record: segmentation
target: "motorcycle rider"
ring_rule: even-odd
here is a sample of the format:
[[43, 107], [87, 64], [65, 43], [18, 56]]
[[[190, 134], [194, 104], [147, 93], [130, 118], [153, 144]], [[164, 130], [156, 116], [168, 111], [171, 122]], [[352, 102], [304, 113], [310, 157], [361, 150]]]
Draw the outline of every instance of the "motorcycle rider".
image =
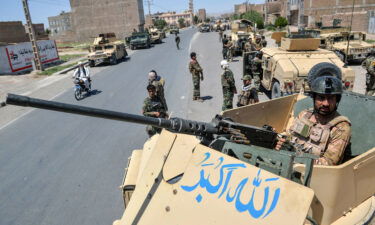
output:
[[85, 90], [91, 90], [91, 83], [90, 72], [88, 68], [83, 64], [85, 63], [81, 61], [79, 62], [78, 63], [78, 67], [74, 72], [72, 78], [76, 79], [83, 82], [85, 87]]

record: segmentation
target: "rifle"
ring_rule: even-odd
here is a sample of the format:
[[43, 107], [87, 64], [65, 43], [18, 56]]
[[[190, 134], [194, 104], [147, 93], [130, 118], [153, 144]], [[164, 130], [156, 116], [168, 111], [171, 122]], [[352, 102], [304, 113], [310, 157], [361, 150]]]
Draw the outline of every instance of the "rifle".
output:
[[188, 120], [180, 118], [174, 118], [168, 119], [148, 117], [143, 116], [107, 110], [64, 103], [54, 101], [50, 101], [13, 94], [8, 94], [6, 100], [6, 104], [37, 108], [49, 110], [82, 115], [107, 119], [153, 126], [166, 129], [172, 132], [199, 136], [211, 141], [216, 139], [219, 137], [224, 137], [231, 141], [239, 144], [260, 146], [266, 148], [274, 148], [277, 141], [277, 133], [273, 131], [271, 127], [267, 126], [262, 128], [233, 122], [230, 118], [224, 118], [217, 114], [211, 123]]

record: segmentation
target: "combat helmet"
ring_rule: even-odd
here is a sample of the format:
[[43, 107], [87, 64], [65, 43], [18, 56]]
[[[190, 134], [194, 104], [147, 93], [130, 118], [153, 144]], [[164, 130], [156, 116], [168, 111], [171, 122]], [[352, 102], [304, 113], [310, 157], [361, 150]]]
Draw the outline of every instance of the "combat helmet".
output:
[[340, 95], [343, 93], [343, 89], [341, 80], [342, 76], [341, 70], [336, 65], [329, 63], [324, 62], [315, 65], [309, 72], [308, 77], [308, 83], [310, 87], [312, 93], [314, 98], [314, 94], [329, 94]]

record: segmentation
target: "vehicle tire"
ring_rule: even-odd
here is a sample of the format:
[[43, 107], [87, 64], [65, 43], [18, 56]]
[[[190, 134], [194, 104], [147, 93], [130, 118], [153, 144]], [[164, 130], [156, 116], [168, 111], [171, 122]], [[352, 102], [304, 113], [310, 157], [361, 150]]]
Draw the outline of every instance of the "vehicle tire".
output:
[[345, 58], [345, 56], [342, 52], [338, 51], [335, 51], [335, 54], [339, 57], [341, 61], [345, 63], [345, 60], [344, 62]]
[[271, 91], [271, 99], [273, 99], [278, 98], [283, 96], [283, 94], [281, 90], [280, 85], [278, 81], [274, 81], [272, 84]]
[[322, 62], [323, 63], [319, 63], [312, 67], [309, 72], [307, 78], [309, 84], [318, 77], [328, 75], [326, 74], [337, 77], [340, 81], [342, 78], [342, 74], [340, 68], [333, 64], [332, 63]]
[[117, 63], [117, 57], [114, 55], [112, 55], [110, 59], [110, 64], [112, 65], [116, 65]]
[[82, 91], [81, 89], [75, 89], [74, 95], [76, 100], [78, 101], [82, 99], [83, 98]]
[[94, 60], [90, 60], [89, 63], [90, 68], [91, 67], [95, 67], [95, 61]]

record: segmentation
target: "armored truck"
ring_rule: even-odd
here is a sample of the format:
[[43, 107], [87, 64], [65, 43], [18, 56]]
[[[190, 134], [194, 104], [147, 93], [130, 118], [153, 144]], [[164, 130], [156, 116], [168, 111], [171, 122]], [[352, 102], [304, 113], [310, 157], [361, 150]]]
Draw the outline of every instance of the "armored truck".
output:
[[88, 61], [90, 66], [93, 67], [101, 63], [109, 63], [113, 65], [117, 64], [118, 60], [125, 58], [128, 55], [125, 46], [121, 41], [117, 41], [114, 33], [107, 33], [103, 34], [99, 34], [99, 36], [95, 38], [93, 44], [89, 47]]
[[334, 225], [357, 224], [373, 224], [375, 214], [375, 146], [372, 129], [375, 125], [375, 98], [345, 91], [340, 102], [339, 112], [350, 119], [352, 130], [351, 147], [345, 150], [344, 157], [340, 165], [330, 166], [314, 165], [313, 161], [317, 156], [287, 148], [279, 151], [272, 150], [278, 134], [286, 131], [291, 125], [292, 119], [303, 110], [312, 106], [312, 100], [308, 97], [296, 94], [223, 112], [210, 123], [186, 120], [178, 118], [166, 119], [148, 117], [26, 97], [8, 94], [6, 104], [25, 106], [135, 123], [152, 125], [167, 129], [147, 140], [142, 150], [134, 150], [129, 158], [121, 186], [125, 207], [125, 211], [120, 220], [115, 221], [113, 225], [187, 224], [223, 225], [232, 224], [246, 225], [251, 224], [290, 224], [295, 225], [309, 224]]
[[[340, 68], [342, 72], [342, 80], [345, 90], [352, 90], [354, 83], [355, 75], [353, 70], [345, 65], [335, 53], [331, 51], [323, 49], [319, 49], [320, 42], [320, 38], [309, 38], [303, 35], [301, 36], [296, 36], [293, 38], [281, 38], [281, 47], [273, 48], [264, 48], [261, 50], [262, 56], [262, 66], [258, 72], [261, 85], [267, 95], [271, 98], [276, 98], [288, 94], [297, 93], [303, 90], [308, 91], [307, 76], [312, 67], [318, 63], [325, 62], [334, 64]], [[252, 75], [254, 71], [252, 71], [251, 65], [254, 54], [246, 52], [244, 56], [243, 66], [244, 74]]]
[[170, 34], [179, 34], [179, 28], [177, 26], [173, 25], [171, 26], [170, 27]]
[[161, 42], [162, 44], [162, 40], [163, 38], [161, 32], [157, 31], [151, 31], [150, 34], [151, 43], [155, 44], [156, 43], [160, 44]]
[[140, 48], [150, 48], [151, 46], [151, 40], [150, 35], [146, 32], [134, 32], [130, 38], [129, 45], [132, 50]]

